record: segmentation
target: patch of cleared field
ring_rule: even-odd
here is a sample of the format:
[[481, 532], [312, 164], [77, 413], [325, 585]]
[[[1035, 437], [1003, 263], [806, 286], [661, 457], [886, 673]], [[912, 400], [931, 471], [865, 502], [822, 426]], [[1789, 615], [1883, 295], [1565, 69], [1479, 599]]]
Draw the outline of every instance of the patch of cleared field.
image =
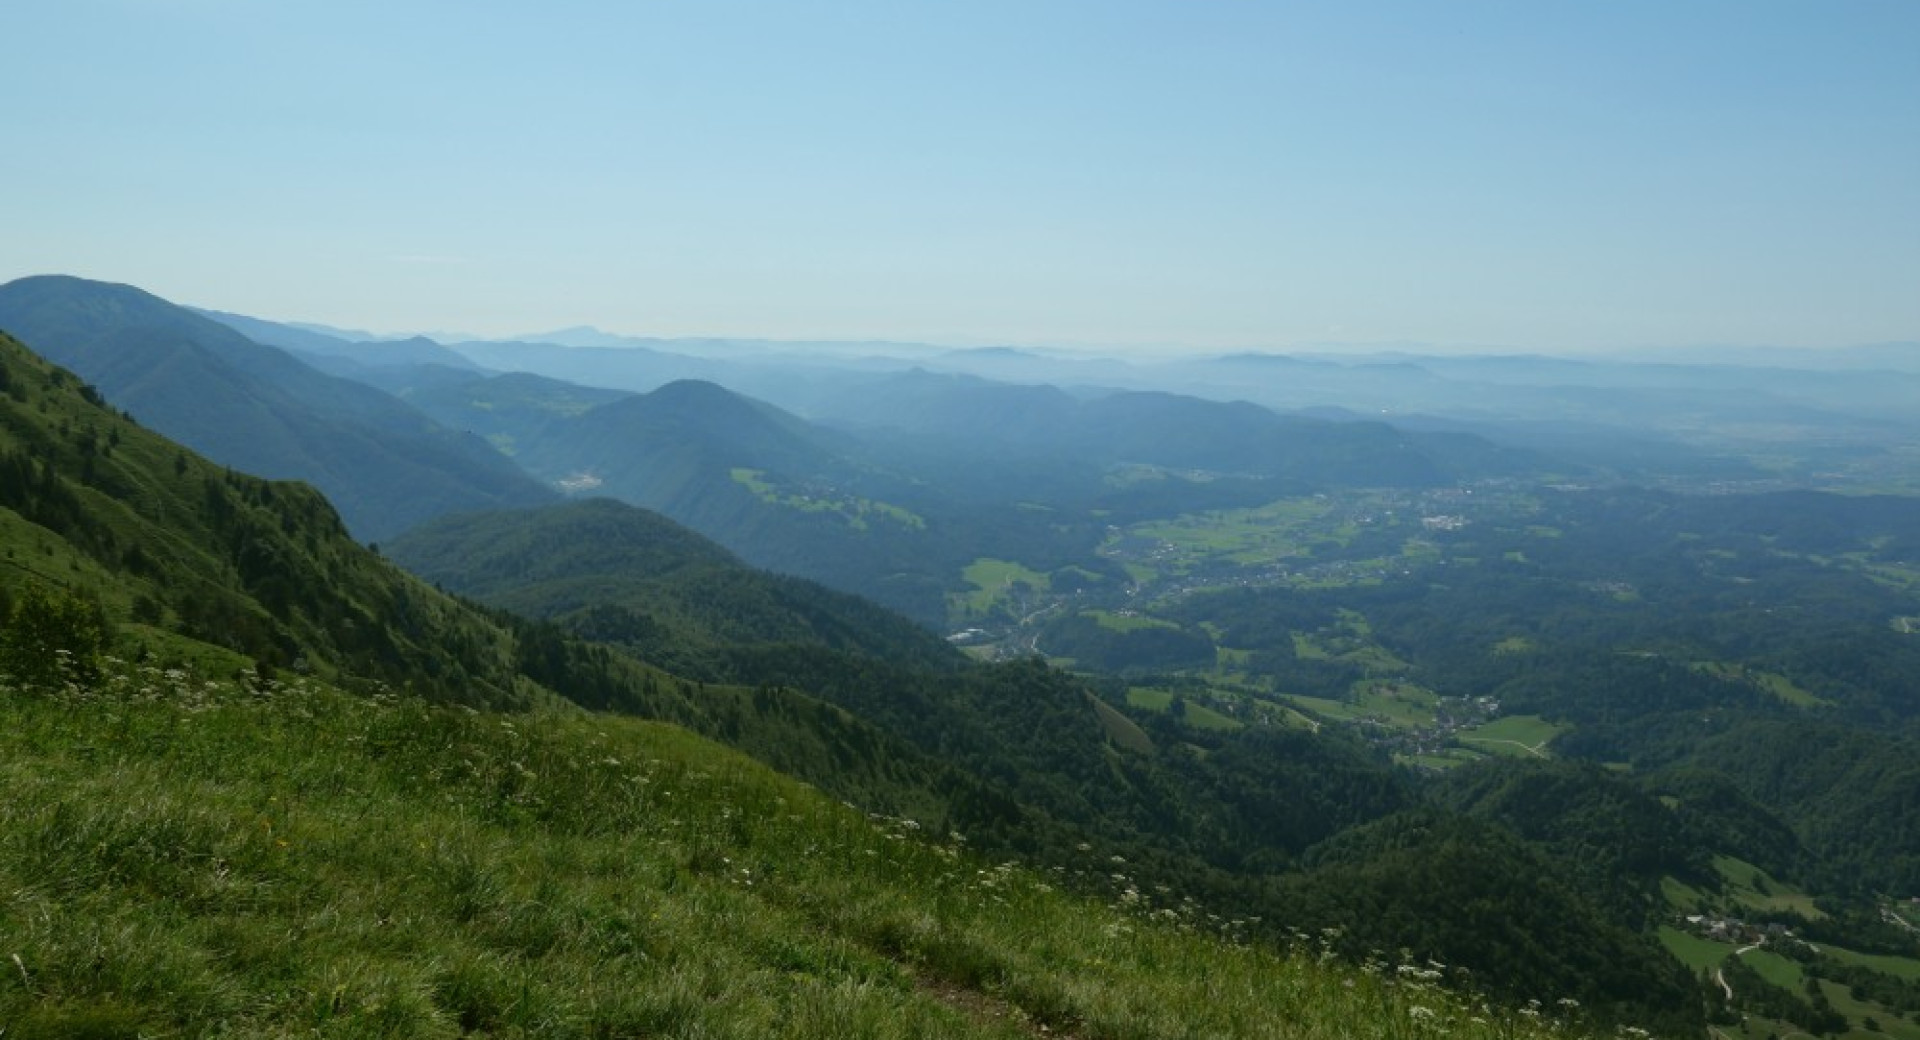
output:
[[1861, 562], [1855, 569], [1872, 580], [1889, 587], [1900, 589], [1912, 589], [1920, 587], [1920, 567], [1903, 566], [1898, 564], [1875, 562]]
[[1815, 906], [1812, 897], [1796, 887], [1776, 879], [1757, 866], [1733, 856], [1714, 856], [1713, 867], [1727, 882], [1729, 896], [1740, 904], [1761, 910], [1792, 910], [1813, 920], [1827, 916]]
[[1497, 656], [1502, 656], [1524, 654], [1534, 652], [1538, 646], [1529, 638], [1522, 636], [1511, 636], [1501, 640], [1493, 646], [1492, 653]]
[[1412, 538], [1402, 545], [1401, 562], [1424, 563], [1438, 562], [1444, 555], [1438, 544], [1423, 538]]
[[1439, 698], [1433, 692], [1413, 684], [1370, 681], [1355, 683], [1350, 702], [1300, 695], [1282, 695], [1285, 700], [1302, 710], [1336, 721], [1347, 722], [1376, 721], [1398, 729], [1418, 729], [1432, 724]]
[[1433, 724], [1439, 698], [1433, 692], [1415, 684], [1378, 681], [1364, 681], [1356, 684], [1353, 692], [1354, 700], [1364, 713], [1382, 718], [1398, 728], [1418, 728]]
[[1394, 755], [1396, 763], [1434, 769], [1445, 770], [1484, 760], [1485, 756], [1464, 748], [1453, 748], [1437, 753], [1425, 753], [1413, 755]]
[[1028, 568], [1016, 562], [989, 558], [978, 558], [962, 570], [962, 578], [975, 589], [958, 597], [961, 605], [974, 616], [984, 615], [1011, 593], [1015, 582], [1022, 583], [1037, 591], [1047, 591], [1051, 584], [1047, 574]]
[[1223, 672], [1231, 672], [1244, 669], [1250, 662], [1252, 655], [1250, 651], [1229, 647], [1216, 645], [1216, 667]]
[[1084, 611], [1082, 615], [1093, 619], [1100, 627], [1121, 633], [1160, 628], [1169, 629], [1179, 629], [1178, 625], [1171, 622], [1138, 613], [1097, 610]]
[[1318, 544], [1344, 544], [1352, 535], [1325, 521], [1333, 506], [1325, 500], [1312, 498], [1282, 499], [1259, 507], [1201, 512], [1138, 524], [1129, 529], [1129, 535], [1164, 543], [1178, 570], [1185, 570], [1201, 560], [1227, 560], [1242, 566], [1266, 566], [1285, 559], [1308, 556]]
[[1677, 910], [1688, 911], [1697, 909], [1705, 905], [1706, 899], [1705, 894], [1699, 889], [1671, 876], [1666, 876], [1661, 879], [1662, 895], [1669, 906]]
[[1862, 953], [1821, 943], [1820, 950], [1840, 961], [1861, 966], [1906, 980], [1920, 980], [1920, 959]]
[[1690, 664], [1693, 669], [1728, 681], [1748, 683], [1774, 696], [1782, 702], [1800, 707], [1815, 707], [1828, 705], [1832, 703], [1798, 686], [1787, 677], [1776, 673], [1750, 669], [1737, 663], [1702, 661]]
[[[1196, 728], [1223, 731], [1243, 728], [1243, 723], [1214, 709], [1188, 699], [1185, 703], [1183, 719], [1186, 723]], [[1132, 706], [1162, 712], [1170, 712], [1175, 694], [1167, 690], [1145, 687], [1133, 687], [1128, 690], [1127, 701]]]
[[1309, 660], [1340, 660], [1355, 664], [1373, 674], [1405, 672], [1411, 666], [1374, 641], [1371, 628], [1365, 617], [1356, 611], [1342, 609], [1341, 621], [1338, 625], [1309, 634], [1296, 632], [1292, 636], [1296, 656]]
[[1547, 757], [1546, 744], [1571, 727], [1550, 722], [1536, 715], [1511, 715], [1498, 718], [1480, 726], [1461, 731], [1457, 739], [1493, 753], [1512, 756]]
[[1804, 972], [1797, 962], [1764, 949], [1753, 949], [1741, 955], [1744, 962], [1766, 981], [1796, 994], [1801, 993], [1804, 982]]
[[[1871, 1038], [1880, 1036], [1891, 1037], [1897, 1040], [1920, 1040], [1920, 1027], [1897, 1012], [1877, 1003], [1855, 999], [1847, 987], [1831, 980], [1822, 979], [1819, 984], [1833, 1008], [1847, 1018], [1852, 1030], [1843, 1037]], [[1877, 1031], [1866, 1030], [1864, 1023], [1871, 1018], [1879, 1027]]]
[[1358, 722], [1366, 715], [1355, 705], [1340, 701], [1302, 695], [1282, 694], [1282, 698], [1300, 709], [1337, 722]]
[[838, 515], [856, 530], [866, 530], [872, 520], [883, 520], [913, 529], [925, 528], [924, 519], [906, 509], [887, 503], [855, 496], [783, 487], [768, 480], [765, 471], [741, 467], [730, 470], [731, 479], [746, 488], [762, 501], [807, 513], [832, 513]]
[[[1095, 699], [1093, 703], [1106, 735], [1115, 745], [1149, 755], [1154, 751], [1154, 746], [1147, 734], [1123, 714], [1104, 702]], [[1129, 695], [1130, 704], [1133, 698]]]
[[1168, 711], [1174, 694], [1168, 690], [1144, 687], [1129, 687], [1126, 697], [1128, 704], [1134, 707], [1155, 711]]
[[1673, 927], [1664, 925], [1659, 928], [1658, 937], [1663, 946], [1687, 967], [1695, 971], [1716, 968], [1737, 949], [1733, 945], [1696, 936]]

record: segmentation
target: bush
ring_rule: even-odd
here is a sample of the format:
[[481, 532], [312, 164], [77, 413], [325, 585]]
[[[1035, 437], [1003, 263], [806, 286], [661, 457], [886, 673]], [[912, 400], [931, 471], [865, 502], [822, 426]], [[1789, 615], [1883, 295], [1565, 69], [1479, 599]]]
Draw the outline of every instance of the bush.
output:
[[31, 583], [7, 612], [4, 627], [0, 627], [0, 673], [9, 674], [17, 681], [30, 686], [53, 686], [69, 680], [89, 681], [97, 676], [99, 657], [106, 645], [109, 628], [103, 609], [96, 602], [67, 591]]

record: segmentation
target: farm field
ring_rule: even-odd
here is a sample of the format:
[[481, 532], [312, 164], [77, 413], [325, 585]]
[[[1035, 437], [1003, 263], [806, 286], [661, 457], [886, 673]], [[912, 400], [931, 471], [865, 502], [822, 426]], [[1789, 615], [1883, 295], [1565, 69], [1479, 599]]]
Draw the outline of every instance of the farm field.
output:
[[1695, 669], [1723, 679], [1747, 682], [1776, 697], [1783, 702], [1798, 707], [1819, 707], [1830, 703], [1793, 683], [1788, 677], [1776, 673], [1746, 668], [1741, 665], [1722, 662], [1705, 661], [1692, 664]]
[[1484, 724], [1460, 731], [1456, 739], [1476, 749], [1495, 754], [1513, 756], [1550, 757], [1545, 746], [1569, 727], [1549, 722], [1536, 715], [1513, 715], [1498, 718]]
[[1693, 935], [1669, 925], [1658, 929], [1658, 937], [1663, 946], [1683, 964], [1694, 970], [1711, 970], [1723, 962], [1737, 948], [1731, 944]]
[[[1242, 728], [1244, 724], [1205, 705], [1186, 699], [1183, 703], [1183, 717], [1188, 724], [1200, 729], [1215, 730], [1233, 730]], [[1127, 693], [1127, 701], [1132, 706], [1160, 712], [1171, 711], [1176, 694], [1168, 690], [1138, 687], [1131, 687]]]
[[1415, 730], [1433, 725], [1438, 701], [1437, 694], [1413, 684], [1369, 680], [1356, 684], [1348, 699], [1341, 700], [1292, 694], [1281, 695], [1291, 705], [1317, 715], [1341, 722], [1373, 722], [1402, 730]]
[[1169, 568], [1183, 574], [1200, 562], [1226, 561], [1242, 566], [1261, 566], [1308, 555], [1315, 544], [1343, 544], [1352, 537], [1350, 525], [1330, 526], [1324, 522], [1334, 507], [1324, 498], [1283, 499], [1255, 508], [1203, 512], [1138, 524], [1128, 530], [1129, 536], [1156, 541], [1166, 547]]
[[839, 515], [855, 530], [866, 530], [872, 520], [883, 520], [913, 529], [925, 528], [924, 518], [898, 506], [857, 496], [840, 494], [824, 489], [795, 489], [778, 485], [769, 480], [764, 471], [736, 467], [729, 472], [733, 480], [747, 489], [763, 501], [808, 513], [833, 513]]
[[970, 617], [985, 617], [996, 607], [1010, 602], [1016, 591], [1016, 582], [1036, 591], [1045, 592], [1050, 588], [1049, 576], [1012, 561], [980, 557], [962, 571], [962, 578], [973, 587], [971, 591], [956, 596], [957, 603]]

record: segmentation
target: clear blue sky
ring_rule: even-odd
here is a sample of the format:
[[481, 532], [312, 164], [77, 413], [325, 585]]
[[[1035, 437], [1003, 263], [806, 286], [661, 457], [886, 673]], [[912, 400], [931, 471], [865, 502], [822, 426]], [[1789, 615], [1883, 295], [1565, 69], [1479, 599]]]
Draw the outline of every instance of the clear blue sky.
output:
[[1920, 338], [1920, 2], [1906, 0], [1290, 3], [1099, 0], [844, 3], [566, 0], [52, 0], [1, 4], [0, 279], [52, 271], [138, 284], [175, 300], [271, 317], [391, 330], [457, 327], [495, 335], [589, 323], [629, 334], [892, 338], [959, 343], [1091, 344], [1280, 349], [1321, 341], [1399, 341], [1559, 350], [1713, 343], [1825, 345]]

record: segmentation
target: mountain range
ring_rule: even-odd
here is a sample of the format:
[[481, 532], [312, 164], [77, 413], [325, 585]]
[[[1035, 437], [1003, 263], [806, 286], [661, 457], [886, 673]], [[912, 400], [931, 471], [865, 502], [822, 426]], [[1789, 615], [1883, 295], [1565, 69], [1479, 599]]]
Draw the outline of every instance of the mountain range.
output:
[[556, 497], [477, 437], [448, 429], [357, 381], [326, 375], [282, 351], [248, 339], [226, 326], [133, 288], [60, 277], [35, 277], [0, 285], [0, 328], [36, 346], [95, 386], [120, 408], [173, 439], [244, 471], [274, 478], [306, 480], [329, 496], [358, 538], [378, 540], [445, 512], [551, 501]]
[[[1012, 860], [1081, 897], [1263, 949], [1375, 963], [1414, 986], [1431, 958], [1496, 1003], [1568, 997], [1583, 1026], [1649, 1026], [1664, 1035], [1916, 1030], [1913, 921], [1902, 915], [1920, 877], [1920, 516], [1896, 486], [1905, 382], [1887, 375], [1845, 423], [1831, 419], [1851, 375], [1788, 389], [1778, 373], [1750, 371], [1702, 401], [1707, 425], [1730, 418], [1820, 430], [1788, 459], [1756, 448], [1779, 432], [1676, 436], [1659, 422], [1609, 451], [1621, 417], [1667, 400], [1665, 416], [1709, 373], [1686, 365], [1598, 374], [1584, 364], [1542, 359], [1382, 359], [1378, 364], [1241, 356], [1190, 368], [1266, 374], [1242, 384], [1257, 401], [1091, 383], [1004, 382], [967, 370], [1065, 363], [1007, 350], [880, 361], [776, 358], [741, 349], [720, 360], [634, 353], [626, 386], [513, 370], [571, 353], [587, 380], [626, 347], [362, 341], [228, 314], [190, 312], [127, 286], [32, 278], [0, 288], [0, 670], [32, 697], [74, 697], [75, 762], [101, 755], [156, 774], [167, 753], [152, 740], [113, 745], [112, 720], [211, 708], [286, 746], [283, 729], [344, 733], [405, 704], [401, 729], [370, 723], [366, 745], [302, 751], [301, 777], [423, 765], [377, 802], [412, 828], [456, 826], [413, 788], [450, 806], [487, 793], [460, 825], [600, 835], [578, 807], [645, 829], [607, 783], [586, 777], [610, 758], [619, 784], [641, 744], [620, 716], [644, 716], [717, 743], [649, 744], [645, 756], [689, 762], [673, 792], [739, 752], [875, 816], [824, 824], [989, 869]], [[1090, 1036], [1109, 1019], [1064, 993], [1038, 994], [1001, 953], [930, 940], [949, 881], [916, 873], [922, 893], [876, 930], [832, 928], [837, 956]], [[712, 827], [649, 862], [665, 909], [679, 886], [772, 900], [765, 913], [845, 907], [826, 875], [736, 862], [780, 805], [770, 793], [752, 814], [711, 805]], [[1513, 387], [1512, 412], [1383, 420], [1376, 410], [1279, 413], [1267, 402], [1309, 387]], [[450, 914], [499, 939], [518, 905], [563, 905], [591, 881], [535, 895], [488, 867], [446, 867]], [[113, 865], [72, 869], [110, 885], [145, 886], [182, 920], [222, 906], [134, 841]], [[0, 994], [0, 1017], [25, 1009], [72, 1026], [81, 972], [20, 955], [29, 988]], [[787, 980], [820, 967], [814, 947], [785, 933], [748, 953]], [[783, 405], [712, 377], [805, 371]], [[167, 678], [164, 701], [103, 711], [139, 667]], [[419, 1007], [465, 1007], [462, 1030], [507, 1020], [434, 981]], [[1853, 493], [1777, 489], [1819, 466]], [[347, 691], [359, 700], [275, 700], [292, 683]], [[252, 759], [183, 741], [198, 770]], [[20, 804], [41, 805], [42, 788], [6, 773]], [[15, 851], [0, 851], [0, 880], [32, 873]], [[24, 701], [20, 724], [49, 733], [53, 717]], [[645, 797], [664, 829], [673, 813], [664, 787]], [[56, 833], [0, 810], [11, 833]], [[566, 751], [526, 752], [525, 730]], [[318, 786], [280, 792], [319, 806]]]

